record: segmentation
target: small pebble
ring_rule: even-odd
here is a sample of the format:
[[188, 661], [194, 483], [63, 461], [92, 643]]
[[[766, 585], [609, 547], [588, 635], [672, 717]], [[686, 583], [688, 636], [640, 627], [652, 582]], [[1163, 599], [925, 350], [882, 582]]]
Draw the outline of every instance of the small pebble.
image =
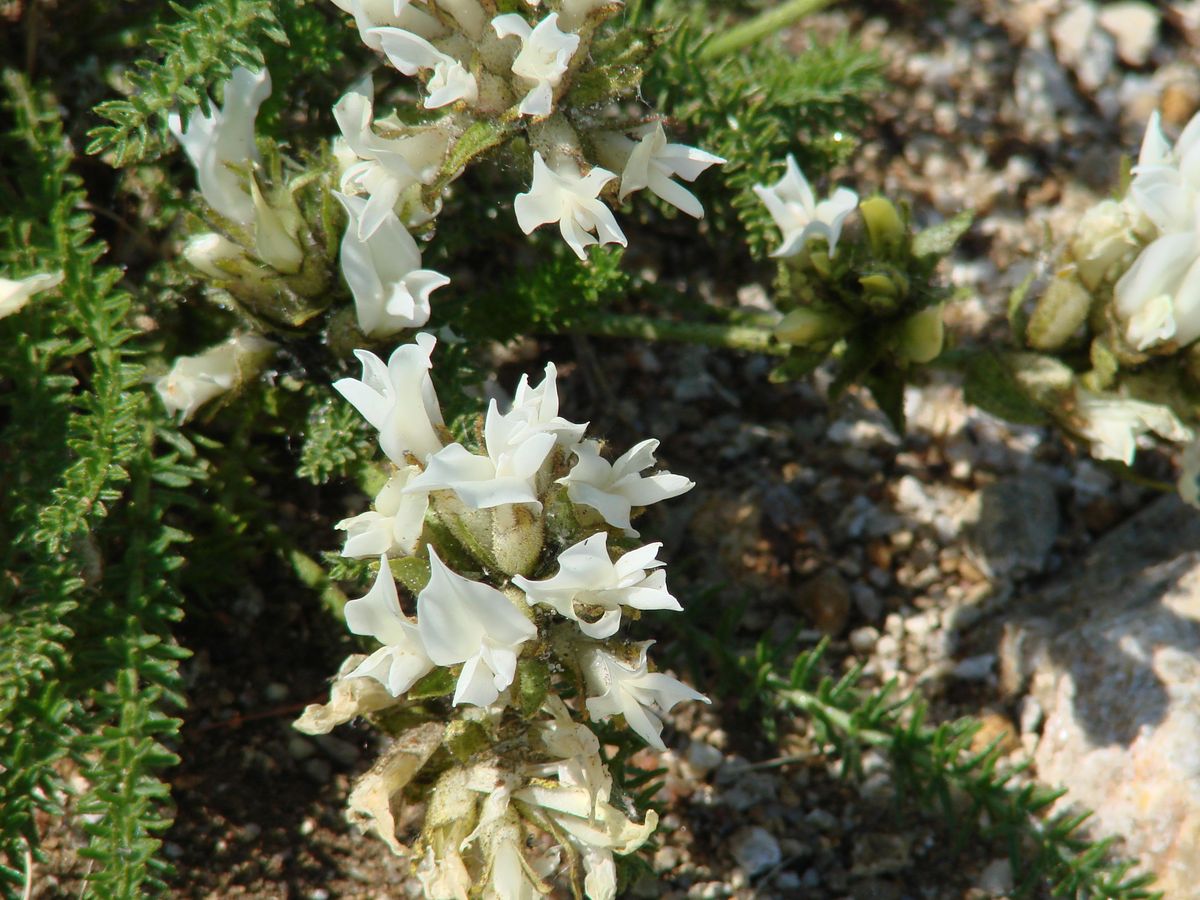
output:
[[742, 829], [735, 834], [731, 843], [731, 850], [736, 861], [751, 878], [765, 872], [778, 865], [782, 860], [782, 852], [778, 842], [766, 829], [758, 826]]

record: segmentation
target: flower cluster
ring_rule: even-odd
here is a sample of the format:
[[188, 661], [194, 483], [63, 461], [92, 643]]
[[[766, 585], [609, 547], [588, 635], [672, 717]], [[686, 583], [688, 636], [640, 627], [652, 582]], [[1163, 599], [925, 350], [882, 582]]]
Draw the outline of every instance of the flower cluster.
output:
[[[380, 562], [371, 590], [344, 607], [348, 629], [376, 643], [371, 655], [350, 657], [334, 685], [330, 704], [308, 708], [297, 727], [323, 733], [359, 714], [385, 724], [393, 709], [406, 711], [394, 750], [353, 792], [350, 815], [372, 827], [400, 854], [391, 809], [418, 769], [437, 777], [413, 860], [428, 897], [466, 897], [474, 884], [490, 896], [523, 897], [567, 862], [589, 897], [612, 898], [616, 890], [614, 856], [634, 851], [656, 827], [652, 811], [639, 826], [614, 804], [614, 785], [601, 756], [599, 739], [585, 723], [619, 717], [649, 745], [663, 749], [663, 718], [679, 702], [706, 698], [669, 675], [653, 671], [647, 656], [652, 643], [619, 637], [623, 620], [650, 610], [681, 610], [668, 588], [659, 543], [639, 545], [631, 522], [637, 509], [687, 492], [694, 483], [669, 472], [651, 472], [657, 441], [644, 441], [610, 464], [582, 425], [560, 417], [556, 369], [548, 364], [540, 384], [522, 378], [507, 412], [493, 399], [479, 430], [478, 447], [454, 440], [445, 427], [430, 374], [435, 338], [424, 333], [383, 360], [368, 351], [357, 351], [363, 375], [333, 385], [377, 431], [391, 472], [370, 511], [337, 523], [346, 536], [342, 555]], [[446, 695], [451, 718], [429, 707], [418, 702]]]

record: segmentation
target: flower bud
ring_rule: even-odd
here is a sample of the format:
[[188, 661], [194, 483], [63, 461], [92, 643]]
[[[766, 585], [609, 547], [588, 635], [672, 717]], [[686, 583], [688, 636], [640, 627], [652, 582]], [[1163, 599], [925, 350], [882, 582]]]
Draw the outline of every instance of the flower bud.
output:
[[542, 512], [527, 504], [506, 504], [493, 508], [492, 513], [492, 550], [495, 560], [503, 572], [508, 575], [529, 575], [536, 565], [541, 553], [544, 537], [544, 520]]
[[1068, 269], [1059, 273], [1040, 298], [1028, 323], [1026, 336], [1029, 344], [1036, 349], [1049, 351], [1057, 349], [1064, 345], [1086, 321], [1093, 301], [1093, 296], [1085, 287], [1075, 272]]
[[235, 336], [197, 356], [187, 356], [176, 359], [170, 371], [155, 382], [155, 388], [169, 412], [179, 413], [181, 422], [187, 422], [201, 406], [218, 396], [241, 385], [258, 374], [276, 347], [273, 343], [255, 335], [246, 334]]
[[203, 274], [215, 280], [227, 280], [237, 277], [236, 265], [246, 258], [241, 247], [216, 233], [205, 233], [189, 238], [183, 249], [183, 254], [188, 263]]
[[254, 206], [254, 224], [256, 253], [261, 259], [278, 271], [285, 274], [295, 274], [300, 270], [304, 257], [303, 251], [296, 237], [300, 224], [300, 215], [294, 201], [286, 190], [276, 192], [275, 203], [267, 203], [256, 178], [251, 178], [251, 190]]
[[876, 256], [885, 256], [893, 254], [902, 244], [907, 236], [907, 229], [895, 205], [883, 196], [876, 195], [861, 202], [859, 206], [860, 213], [866, 225], [872, 250]]
[[1077, 268], [1079, 280], [1090, 290], [1095, 290], [1103, 281], [1111, 279], [1128, 267], [1140, 244], [1136, 231], [1138, 212], [1125, 204], [1112, 200], [1105, 200], [1089, 209], [1080, 220], [1071, 239], [1069, 247], [1071, 258]]
[[899, 353], [902, 358], [910, 362], [921, 364], [931, 362], [940, 354], [944, 343], [944, 327], [941, 305], [935, 305], [922, 310], [909, 317], [902, 323]]
[[845, 323], [841, 316], [833, 313], [818, 311], [809, 307], [800, 307], [791, 311], [775, 326], [774, 335], [782, 343], [801, 346], [824, 342], [841, 335], [845, 330]]

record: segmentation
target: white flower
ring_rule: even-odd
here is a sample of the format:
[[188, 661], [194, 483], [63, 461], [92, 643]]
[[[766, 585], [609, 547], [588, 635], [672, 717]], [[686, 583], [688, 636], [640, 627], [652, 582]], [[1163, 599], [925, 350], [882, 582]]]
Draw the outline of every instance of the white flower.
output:
[[783, 244], [770, 254], [775, 257], [788, 257], [799, 253], [812, 237], [822, 237], [828, 242], [830, 256], [834, 255], [845, 219], [859, 205], [856, 192], [846, 188], [838, 188], [830, 198], [818, 203], [807, 180], [799, 168], [793, 155], [788, 155], [786, 174], [774, 186], [754, 185], [754, 191], [764, 203], [783, 236]]
[[523, 415], [500, 415], [496, 402], [492, 399], [485, 420], [484, 434], [486, 455], [474, 455], [459, 443], [447, 446], [429, 458], [424, 472], [410, 483], [406, 491], [452, 490], [466, 506], [476, 510], [510, 504], [528, 503], [539, 509], [537, 477], [556, 440], [555, 434], [547, 431], [530, 433], [529, 423]]
[[628, 725], [650, 745], [661, 750], [666, 749], [661, 737], [662, 719], [677, 703], [687, 700], [709, 702], [707, 698], [671, 676], [648, 672], [647, 651], [653, 640], [638, 645], [638, 662], [632, 666], [599, 649], [589, 651], [585, 659], [584, 669], [589, 688], [595, 694], [587, 699], [586, 706], [593, 719], [605, 720], [614, 715], [623, 715]]
[[580, 442], [588, 425], [570, 422], [559, 416], [559, 400], [557, 390], [557, 370], [552, 362], [546, 365], [543, 381], [536, 388], [530, 387], [528, 375], [523, 373], [514, 394], [512, 409], [506, 414], [506, 419], [514, 424], [523, 424], [525, 428], [515, 429], [508, 439], [509, 444], [522, 443], [530, 435], [540, 433], [553, 433], [558, 443], [571, 448]]
[[[616, 175], [600, 167], [593, 167], [586, 176], [582, 176], [572, 162], [559, 171], [554, 171], [545, 162], [540, 153], [535, 151], [533, 158], [533, 182], [529, 191], [517, 195], [514, 206], [519, 226], [527, 235], [543, 224], [558, 222], [563, 237], [581, 260], [586, 259], [585, 247], [598, 243], [615, 243], [625, 246], [627, 241], [608, 207], [598, 199], [599, 193]], [[594, 237], [589, 231], [597, 232]]]
[[[530, 604], [542, 603], [551, 606], [563, 616], [579, 623], [581, 632], [599, 641], [610, 637], [619, 629], [622, 605], [641, 610], [662, 609], [681, 611], [680, 603], [667, 591], [665, 572], [658, 568], [664, 564], [656, 559], [662, 543], [654, 543], [628, 552], [613, 562], [606, 547], [607, 533], [600, 532], [563, 551], [558, 558], [559, 571], [555, 576], [537, 582], [517, 575], [512, 581], [524, 591]], [[595, 615], [594, 610], [600, 610], [594, 622], [583, 615]]]
[[439, 50], [422, 37], [398, 28], [377, 28], [371, 33], [380, 39], [383, 51], [391, 63], [403, 74], [412, 76], [425, 69], [432, 70], [432, 75], [427, 85], [428, 94], [423, 105], [430, 110], [463, 100], [468, 104], [474, 104], [478, 97], [478, 87], [475, 79], [457, 59]]
[[338, 101], [334, 108], [334, 115], [347, 145], [360, 161], [349, 166], [341, 175], [342, 191], [367, 193], [370, 197], [359, 220], [358, 237], [364, 241], [380, 227], [405, 190], [415, 185], [433, 182], [449, 144], [448, 135], [435, 126], [396, 138], [381, 138], [373, 129], [373, 83], [369, 75], [358, 83]]
[[1115, 308], [1124, 325], [1124, 337], [1136, 350], [1146, 350], [1163, 341], [1173, 341], [1181, 348], [1200, 337], [1200, 198], [1197, 199], [1197, 221], [1192, 230], [1165, 233], [1144, 248], [1132, 265], [1118, 281], [1114, 289]]
[[414, 554], [422, 532], [428, 503], [428, 495], [420, 493], [404, 494], [403, 489], [412, 478], [421, 471], [417, 466], [403, 466], [396, 471], [375, 498], [373, 510], [338, 522], [334, 528], [348, 532], [341, 556], [353, 558], [368, 558], [382, 555], [397, 556]]
[[202, 405], [237, 386], [257, 373], [275, 346], [271, 341], [249, 334], [235, 336], [196, 356], [177, 357], [170, 371], [155, 382], [155, 388], [167, 410], [172, 413], [179, 413], [181, 422], [187, 422]]
[[559, 85], [580, 42], [580, 35], [565, 33], [558, 28], [558, 13], [552, 13], [532, 28], [520, 14], [510, 13], [492, 19], [492, 28], [500, 38], [516, 35], [523, 45], [512, 64], [512, 73], [534, 85], [520, 103], [518, 110], [521, 115], [536, 116], [547, 116], [552, 112], [554, 88]]
[[1076, 426], [1081, 436], [1090, 442], [1092, 455], [1099, 459], [1118, 460], [1130, 466], [1135, 456], [1138, 436], [1152, 432], [1169, 441], [1182, 442], [1193, 439], [1193, 432], [1181, 423], [1173, 411], [1166, 406], [1109, 395], [1096, 394], [1077, 388], [1075, 392]]
[[445, 34], [446, 28], [432, 15], [410, 6], [411, 0], [331, 0], [334, 4], [344, 11], [353, 15], [361, 40], [369, 49], [381, 51], [380, 37], [372, 32], [379, 26], [397, 26], [426, 38], [432, 38]]
[[404, 329], [424, 325], [430, 317], [430, 293], [449, 283], [449, 278], [435, 271], [421, 268], [421, 254], [416, 242], [391, 209], [387, 210], [376, 228], [365, 241], [360, 238], [362, 220], [368, 203], [366, 199], [333, 192], [348, 213], [349, 221], [341, 244], [340, 259], [342, 271], [354, 298], [358, 324], [363, 333], [372, 337], [385, 337]]
[[481, 707], [491, 705], [513, 681], [520, 645], [536, 636], [536, 628], [501, 592], [487, 585], [464, 578], [447, 569], [430, 545], [429, 550], [431, 573], [429, 584], [418, 595], [417, 606], [420, 635], [431, 660], [442, 666], [463, 665], [452, 704], [469, 703]]
[[194, 110], [184, 130], [179, 113], [172, 113], [168, 120], [170, 130], [180, 142], [197, 171], [200, 193], [215, 211], [234, 222], [245, 225], [253, 222], [255, 210], [244, 176], [234, 171], [230, 166], [251, 164], [259, 159], [254, 137], [254, 124], [260, 105], [271, 93], [270, 75], [266, 69], [256, 73], [239, 66], [235, 68], [224, 90], [224, 106], [218, 110], [212, 103], [208, 115]]
[[704, 214], [703, 207], [694, 195], [672, 179], [677, 176], [690, 183], [712, 165], [725, 163], [722, 158], [698, 149], [679, 144], [669, 143], [661, 123], [654, 123], [636, 143], [623, 135], [609, 134], [600, 137], [599, 141], [615, 158], [624, 160], [618, 199], [624, 200], [632, 192], [646, 188], [661, 199], [694, 218], [701, 218]]
[[386, 366], [376, 355], [368, 351], [356, 350], [355, 354], [363, 366], [362, 380], [343, 378], [332, 385], [380, 434], [380, 446], [390, 460], [398, 466], [407, 465], [406, 452], [423, 460], [443, 447], [437, 431], [444, 423], [429, 371], [433, 367], [429, 358], [437, 341], [431, 334], [419, 333], [412, 344], [401, 345], [393, 352]]
[[598, 441], [585, 441], [573, 449], [578, 460], [567, 476], [558, 480], [567, 487], [570, 501], [595, 508], [608, 524], [624, 529], [627, 536], [639, 536], [630, 521], [632, 509], [678, 496], [693, 488], [695, 483], [684, 477], [663, 471], [647, 477], [639, 474], [654, 463], [654, 453], [660, 443], [654, 438], [639, 443], [611, 464], [600, 457]]
[[54, 288], [61, 284], [66, 276], [61, 272], [54, 273], [41, 273], [14, 280], [0, 277], [0, 318], [4, 318], [17, 312], [24, 308], [34, 294]]
[[345, 677], [351, 678], [364, 677], [373, 679], [384, 685], [394, 698], [409, 690], [420, 678], [432, 671], [434, 664], [426, 652], [418, 625], [403, 614], [387, 557], [380, 555], [380, 567], [373, 586], [365, 596], [348, 602], [343, 610], [347, 625], [351, 633], [373, 637], [383, 645]]
[[1143, 231], [1145, 219], [1135, 205], [1128, 200], [1119, 202], [1109, 199], [1094, 205], [1082, 217], [1076, 227], [1070, 243], [1071, 259], [1075, 263], [1080, 279], [1089, 290], [1094, 290], [1113, 272], [1124, 272], [1139, 246], [1139, 233]]
[[1194, 225], [1193, 211], [1200, 195], [1200, 113], [1193, 117], [1173, 147], [1162, 133], [1159, 114], [1154, 112], [1149, 122], [1130, 189], [1130, 199], [1165, 233], [1191, 229]]

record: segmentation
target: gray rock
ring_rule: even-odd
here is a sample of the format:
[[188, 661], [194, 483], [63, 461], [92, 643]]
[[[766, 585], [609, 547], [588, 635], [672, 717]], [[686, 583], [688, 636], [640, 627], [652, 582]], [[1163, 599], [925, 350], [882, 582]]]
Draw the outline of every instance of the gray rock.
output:
[[1014, 887], [1014, 878], [1010, 860], [1001, 858], [993, 861], [982, 871], [978, 884], [979, 889], [995, 897], [1000, 897], [1010, 894]]
[[1039, 779], [1070, 791], [1060, 804], [1094, 809], [1093, 832], [1124, 838], [1123, 852], [1138, 857], [1159, 876], [1156, 886], [1168, 896], [1192, 896], [1200, 878], [1200, 703], [1200, 549], [1200, 515], [1171, 496], [1144, 510], [1098, 543], [1075, 575], [1051, 586], [1026, 604], [1034, 612], [1022, 619], [1019, 610], [1008, 626], [1001, 655], [1008, 684], [1028, 684], [1045, 716], [1035, 758]]
[[1046, 478], [1031, 473], [999, 480], [975, 493], [965, 505], [963, 516], [968, 544], [985, 573], [992, 577], [1009, 577], [1043, 571], [1049, 554], [1059, 533], [1060, 519], [1054, 485]]
[[738, 864], [750, 878], [776, 867], [782, 860], [782, 851], [778, 842], [766, 829], [758, 826], [740, 829], [732, 838], [731, 849], [734, 857]]

